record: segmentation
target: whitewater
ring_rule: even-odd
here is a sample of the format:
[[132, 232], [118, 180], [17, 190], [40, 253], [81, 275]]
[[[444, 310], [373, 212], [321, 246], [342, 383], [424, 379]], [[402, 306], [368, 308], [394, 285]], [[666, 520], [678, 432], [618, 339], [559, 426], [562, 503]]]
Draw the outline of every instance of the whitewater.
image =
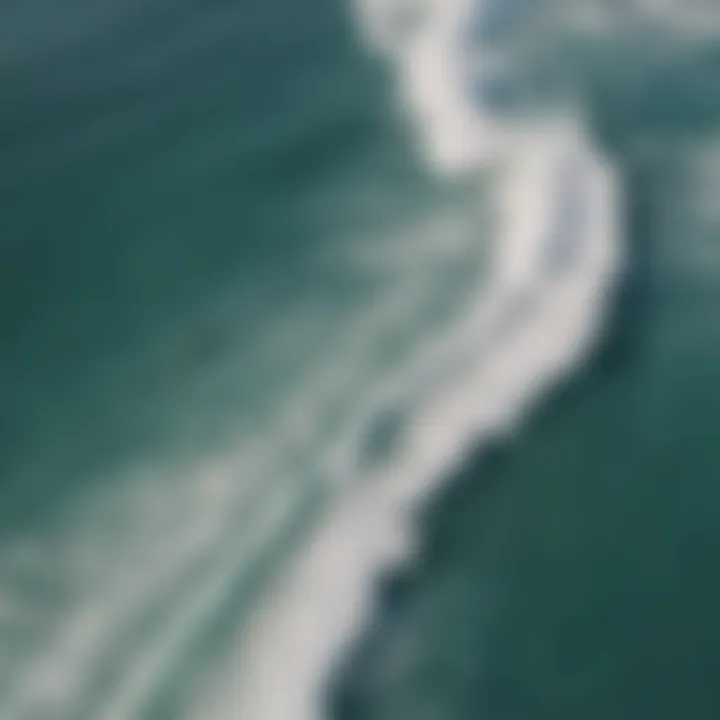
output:
[[359, 0], [353, 8], [364, 48], [390, 66], [393, 101], [430, 170], [446, 180], [461, 180], [478, 185], [478, 202], [487, 203], [492, 237], [489, 272], [459, 318], [420, 343], [412, 361], [375, 390], [357, 425], [356, 433], [393, 408], [403, 409], [389, 455], [368, 470], [356, 453], [343, 452], [330, 471], [343, 485], [304, 546], [284, 568], [236, 641], [238, 650], [204, 696], [197, 717], [312, 720], [328, 717], [328, 681], [356, 649], [360, 637], [370, 629], [377, 594], [374, 585], [385, 572], [415, 563], [418, 511], [462, 463], [496, 441], [511, 441], [540, 402], [587, 363], [601, 336], [625, 270], [623, 240], [623, 177], [620, 163], [596, 143], [579, 88], [582, 78], [567, 71], [564, 80], [546, 82], [542, 70], [557, 68], [557, 58], [590, 48], [640, 64], [643, 71], [685, 55], [717, 36], [717, 12], [702, 2], [680, 10], [671, 3], [536, 3], [485, 1], [398, 2]]
[[[359, 408], [346, 440], [329, 451], [325, 471], [341, 485], [304, 545], [286, 561], [238, 637], [236, 650], [203, 694], [195, 717], [267, 720], [318, 720], [326, 716], [327, 682], [371, 621], [375, 583], [383, 571], [413, 563], [417, 529], [413, 521], [421, 507], [464, 460], [490, 442], [512, 440], [535, 405], [587, 361], [600, 335], [623, 267], [620, 220], [622, 213], [621, 179], [611, 163], [594, 144], [579, 107], [537, 113], [507, 112], [501, 85], [509, 82], [513, 56], [499, 40], [513, 37], [512, 4], [454, 2], [405, 4], [367, 1], [356, 6], [364, 46], [391, 63], [396, 99], [430, 168], [441, 176], [478, 184], [478, 202], [487, 203], [492, 236], [489, 271], [459, 317], [421, 342], [408, 364], [376, 386]], [[389, 450], [377, 463], [363, 463], [361, 439], [369, 426], [394, 410], [402, 410]], [[464, 53], [460, 31], [477, 23], [481, 52]], [[479, 104], [468, 80], [481, 87]], [[491, 177], [490, 191], [479, 181]]]

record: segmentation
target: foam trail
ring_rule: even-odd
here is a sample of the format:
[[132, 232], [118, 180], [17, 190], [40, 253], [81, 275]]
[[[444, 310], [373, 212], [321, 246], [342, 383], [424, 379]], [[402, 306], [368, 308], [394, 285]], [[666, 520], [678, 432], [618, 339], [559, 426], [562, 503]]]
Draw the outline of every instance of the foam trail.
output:
[[[323, 700], [327, 678], [369, 618], [374, 580], [382, 569], [411, 557], [415, 538], [413, 511], [483, 441], [514, 433], [530, 408], [587, 357], [598, 334], [621, 263], [618, 227], [619, 184], [613, 168], [600, 156], [575, 115], [539, 122], [532, 127], [501, 121], [493, 108], [476, 109], [463, 84], [457, 58], [457, 26], [466, 18], [467, 2], [423, 2], [410, 37], [396, 35], [392, 11], [409, 7], [366, 0], [360, 12], [368, 43], [377, 51], [391, 57], [399, 79], [400, 96], [416, 122], [423, 150], [433, 167], [443, 173], [464, 174], [495, 166], [497, 174], [493, 199], [496, 241], [493, 273], [456, 323], [418, 349], [415, 362], [379, 386], [357, 413], [358, 422], [341, 444], [325, 456], [325, 469], [345, 481], [335, 501], [308, 542], [243, 629], [236, 653], [193, 710], [192, 715], [210, 720], [240, 717], [256, 720], [321, 720], [324, 716]], [[360, 462], [353, 439], [373, 415], [399, 405], [407, 412], [402, 435], [385, 465], [369, 469]]]
[[[507, 141], [505, 126], [473, 106], [468, 97], [467, 78], [458, 66], [458, 47], [461, 36], [460, 29], [467, 25], [477, 11], [465, 0], [431, 0], [407, 3], [367, 0], [358, 4], [359, 25], [366, 45], [374, 52], [390, 59], [397, 77], [397, 104], [408, 115], [424, 146], [423, 150], [436, 172], [447, 174], [477, 170], [479, 166], [493, 162], [502, 153]], [[496, 61], [487, 54], [482, 59], [489, 65]], [[412, 23], [401, 20], [412, 13]]]
[[[514, 431], [527, 409], [541, 398], [544, 391], [584, 359], [597, 333], [618, 262], [616, 184], [612, 171], [592, 152], [581, 132], [563, 126], [540, 136], [521, 139], [498, 198], [502, 213], [504, 243], [493, 284], [479, 296], [475, 310], [453, 330], [454, 351], [467, 354], [462, 369], [424, 389], [416, 403], [402, 442], [386, 467], [369, 474], [358, 467], [352, 455], [344, 455], [345, 467], [335, 466], [351, 482], [293, 565], [251, 620], [227, 679], [221, 678], [204, 699], [199, 715], [206, 718], [246, 717], [261, 720], [318, 720], [323, 717], [322, 698], [327, 675], [367, 619], [373, 578], [381, 568], [407, 557], [413, 546], [412, 509], [483, 439]], [[569, 239], [556, 224], [563, 199], [553, 195], [552, 173], [567, 162], [577, 171], [585, 206], [585, 221], [582, 232]], [[548, 266], [558, 244], [573, 243], [572, 262]], [[478, 330], [492, 326], [501, 331], [489, 348]], [[520, 300], [519, 309], [509, 322], [506, 312]]]

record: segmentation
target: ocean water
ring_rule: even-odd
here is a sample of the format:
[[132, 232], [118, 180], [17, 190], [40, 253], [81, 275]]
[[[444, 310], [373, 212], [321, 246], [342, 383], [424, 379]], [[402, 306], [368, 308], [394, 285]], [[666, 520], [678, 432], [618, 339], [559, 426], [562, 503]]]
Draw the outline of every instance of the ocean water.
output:
[[318, 0], [307, 7], [285, 0], [147, 2], [8, 0], [0, 8], [0, 714], [6, 720], [507, 720], [543, 718], [714, 718], [718, 717], [720, 506], [720, 210], [720, 13], [712, 3], [470, 0]]

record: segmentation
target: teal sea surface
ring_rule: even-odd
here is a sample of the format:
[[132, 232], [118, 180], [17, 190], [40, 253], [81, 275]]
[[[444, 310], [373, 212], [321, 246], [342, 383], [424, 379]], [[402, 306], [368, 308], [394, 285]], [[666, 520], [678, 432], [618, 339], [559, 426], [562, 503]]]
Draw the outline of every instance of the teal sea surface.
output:
[[[607, 300], [611, 309], [583, 367], [574, 367], [524, 414], [517, 431], [479, 440], [464, 425], [447, 441], [458, 453], [422, 491], [398, 496], [398, 514], [410, 514], [413, 538], [381, 551], [364, 584], [365, 612], [349, 636], [316, 646], [302, 637], [264, 642], [262, 610], [283, 605], [284, 582], [338, 508], [364, 507], [348, 521], [350, 552], [336, 543], [337, 574], [302, 575], [286, 594], [303, 587], [333, 625], [335, 598], [355, 597], [339, 578], [377, 533], [369, 520], [390, 512], [395, 475], [379, 471], [415, 420], [484, 352], [491, 339], [445, 333], [471, 314], [481, 289], [493, 286], [491, 255], [497, 233], [489, 203], [492, 181], [478, 169], [452, 177], [424, 159], [398, 79], [402, 64], [369, 52], [357, 7], [343, 1], [199, 0], [5, 0], [0, 6], [0, 719], [11, 720], [325, 720], [299, 706], [293, 718], [269, 709], [250, 716], [238, 698], [242, 690], [304, 698], [305, 670], [326, 720], [651, 720], [720, 717], [720, 320], [720, 33], [646, 45], [646, 36], [567, 46], [562, 63], [583, 106], [583, 121], [617, 179], [619, 239], [625, 261]], [[423, 468], [422, 453], [401, 467]], [[451, 434], [450, 411], [437, 422]], [[469, 404], [486, 400], [461, 389]]]

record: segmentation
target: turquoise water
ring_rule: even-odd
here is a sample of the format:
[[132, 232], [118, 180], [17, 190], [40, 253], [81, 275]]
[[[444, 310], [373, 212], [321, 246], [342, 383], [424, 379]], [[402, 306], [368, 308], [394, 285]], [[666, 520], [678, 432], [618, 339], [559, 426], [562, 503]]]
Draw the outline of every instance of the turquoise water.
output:
[[[0, 330], [0, 717], [15, 720], [243, 718], [234, 688], [254, 685], [254, 654], [245, 655], [257, 608], [271, 607], [301, 554], [356, 484], [369, 522], [353, 526], [359, 539], [375, 532], [369, 521], [395, 510], [372, 495], [395, 479], [378, 471], [404, 430], [478, 354], [477, 342], [462, 338], [428, 370], [418, 356], [471, 308], [488, 280], [494, 221], [486, 206], [488, 179], [450, 177], [423, 159], [409, 109], [396, 103], [398, 66], [369, 54], [350, 6], [331, 0], [304, 7], [285, 1], [64, 4], [6, 1], [0, 10]], [[530, 413], [512, 439], [442, 469], [430, 497], [411, 495], [418, 548], [414, 558], [365, 579], [378, 598], [330, 666], [318, 664], [329, 717], [389, 719], [717, 717], [717, 559], [719, 358], [718, 149], [713, 133], [720, 116], [714, 44], [708, 41], [700, 54], [680, 45], [675, 54], [584, 45], [567, 65], [623, 188], [622, 241], [630, 260], [594, 360]], [[280, 694], [315, 660], [291, 639], [268, 654]], [[316, 577], [321, 605], [344, 574]]]

